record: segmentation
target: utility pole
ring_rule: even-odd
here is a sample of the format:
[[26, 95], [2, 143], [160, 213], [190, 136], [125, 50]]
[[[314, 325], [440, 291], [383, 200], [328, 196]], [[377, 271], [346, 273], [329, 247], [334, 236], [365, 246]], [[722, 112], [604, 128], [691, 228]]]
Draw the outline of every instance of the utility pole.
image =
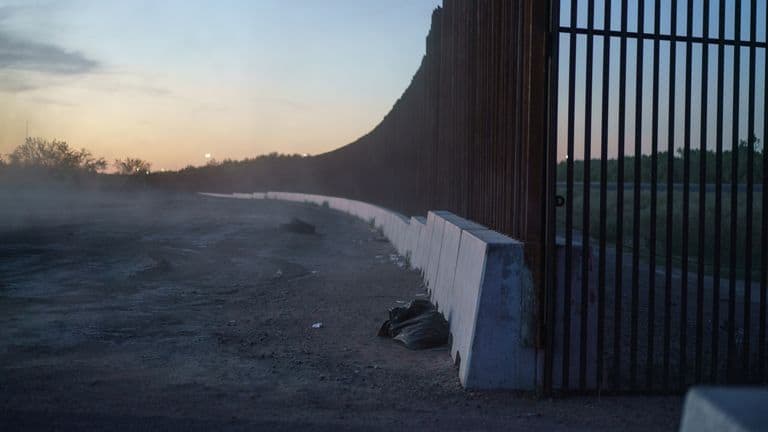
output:
[[27, 119], [26, 123], [25, 140], [26, 141], [29, 137], [29, 122]]

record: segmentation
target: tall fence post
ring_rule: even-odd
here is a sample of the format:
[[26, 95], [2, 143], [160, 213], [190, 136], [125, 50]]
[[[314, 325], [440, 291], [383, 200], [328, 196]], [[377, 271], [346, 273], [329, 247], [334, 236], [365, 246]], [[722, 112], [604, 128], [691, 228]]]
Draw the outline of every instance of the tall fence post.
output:
[[[524, 163], [520, 164], [519, 189], [517, 196], [523, 201], [519, 230], [525, 242], [527, 263], [532, 272], [537, 295], [537, 304], [543, 306], [545, 302], [545, 236], [547, 205], [554, 197], [553, 191], [548, 189], [549, 177], [555, 177], [548, 171], [547, 162], [549, 151], [549, 124], [550, 102], [548, 98], [550, 81], [548, 76], [550, 41], [550, 1], [523, 0], [520, 9], [519, 28], [522, 69], [519, 106], [521, 118], [520, 128], [521, 138], [520, 154]], [[539, 347], [544, 347], [544, 318], [543, 309], [539, 306], [539, 324], [535, 341]]]

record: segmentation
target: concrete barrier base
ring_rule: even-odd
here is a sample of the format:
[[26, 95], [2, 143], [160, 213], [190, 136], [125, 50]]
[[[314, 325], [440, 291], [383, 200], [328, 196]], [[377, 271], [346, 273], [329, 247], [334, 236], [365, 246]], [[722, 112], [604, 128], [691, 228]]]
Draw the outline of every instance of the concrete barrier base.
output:
[[768, 430], [768, 388], [734, 388], [712, 387], [696, 387], [687, 392], [680, 429], [681, 432], [755, 432]]
[[452, 354], [459, 365], [459, 377], [465, 387], [471, 389], [514, 389], [535, 390], [537, 381], [536, 350], [524, 343], [523, 326], [526, 319], [523, 304], [523, 294], [531, 283], [530, 274], [524, 265], [523, 244], [491, 230], [468, 230], [462, 232], [454, 280], [450, 293], [441, 293], [440, 298], [451, 300], [446, 304], [445, 299], [441, 308], [449, 317], [453, 338]]
[[319, 205], [350, 214], [372, 224], [386, 236], [400, 254], [408, 258], [413, 268], [421, 271], [432, 301], [449, 321], [452, 337], [451, 355], [459, 366], [460, 381], [467, 389], [503, 389], [534, 390], [538, 382], [536, 349], [529, 345], [530, 335], [524, 334], [532, 319], [533, 309], [526, 306], [532, 290], [531, 276], [525, 265], [523, 244], [508, 237], [446, 211], [429, 211], [427, 217], [406, 217], [398, 213], [364, 202], [329, 196], [271, 191], [263, 193], [223, 195], [219, 194], [203, 194], [208, 196], [247, 199], [275, 199]]

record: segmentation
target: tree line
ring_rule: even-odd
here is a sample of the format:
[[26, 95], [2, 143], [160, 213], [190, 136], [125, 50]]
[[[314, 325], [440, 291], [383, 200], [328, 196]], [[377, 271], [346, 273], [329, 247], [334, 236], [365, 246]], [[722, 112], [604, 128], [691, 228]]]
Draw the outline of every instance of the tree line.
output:
[[[31, 170], [42, 170], [55, 173], [70, 173], [95, 174], [105, 172], [109, 165], [103, 157], [96, 157], [88, 150], [84, 148], [78, 149], [73, 148], [65, 141], [55, 139], [51, 140], [35, 137], [30, 137], [25, 139], [24, 143], [18, 146], [7, 156], [0, 155], [0, 169]], [[126, 157], [122, 159], [116, 159], [112, 165], [116, 173], [122, 175], [148, 175], [151, 171], [151, 163], [139, 158]]]
[[185, 191], [230, 192], [234, 191], [249, 192], [269, 190], [296, 190], [296, 188], [314, 184], [315, 176], [310, 162], [314, 158], [296, 154], [271, 153], [237, 161], [229, 159], [219, 162], [213, 160], [206, 165], [197, 167], [189, 166], [174, 172], [156, 172], [148, 177], [148, 181], [151, 185], [167, 189]]
[[[738, 183], [746, 183], [748, 179], [748, 164], [750, 148], [746, 141], [742, 140], [737, 148], [735, 153], [731, 150], [721, 152], [722, 181], [727, 183], [732, 181], [734, 153], [737, 158], [737, 175]], [[690, 149], [689, 154], [690, 182], [698, 182], [700, 178], [699, 172], [702, 161], [706, 161], [706, 174], [705, 178], [707, 183], [717, 183], [717, 153], [711, 149], [704, 152], [698, 149]], [[759, 183], [763, 181], [763, 165], [764, 149], [759, 140], [753, 138], [754, 154], [753, 174], [754, 182]], [[685, 171], [685, 161], [683, 149], [678, 149], [673, 156], [673, 182], [683, 182]], [[669, 151], [658, 152], [656, 164], [658, 182], [666, 182], [668, 177], [669, 157]], [[651, 155], [643, 154], [640, 160], [640, 182], [651, 182], [653, 162]], [[633, 181], [635, 177], [635, 155], [626, 155], [624, 159], [624, 181]], [[606, 161], [607, 182], [616, 182], [619, 178], [619, 161], [614, 158]], [[590, 182], [599, 182], [601, 177], [601, 159], [591, 159], [589, 176]], [[580, 182], [584, 180], [585, 165], [583, 160], [573, 160], [574, 181]], [[558, 162], [557, 173], [558, 181], [565, 181], [567, 177], [567, 161]]]
[[314, 178], [309, 162], [312, 158], [305, 155], [272, 153], [242, 160], [226, 159], [222, 161], [210, 160], [206, 166], [189, 166], [177, 171], [152, 172], [150, 162], [140, 158], [128, 157], [114, 160], [111, 165], [104, 158], [95, 156], [88, 149], [76, 149], [63, 140], [48, 140], [41, 138], [29, 138], [7, 155], [0, 155], [0, 182], [28, 184], [35, 183], [47, 184], [52, 180], [60, 184], [84, 184], [95, 181], [112, 183], [116, 177], [125, 177], [133, 185], [153, 186], [178, 191], [247, 191], [291, 189], [299, 185], [311, 185]]

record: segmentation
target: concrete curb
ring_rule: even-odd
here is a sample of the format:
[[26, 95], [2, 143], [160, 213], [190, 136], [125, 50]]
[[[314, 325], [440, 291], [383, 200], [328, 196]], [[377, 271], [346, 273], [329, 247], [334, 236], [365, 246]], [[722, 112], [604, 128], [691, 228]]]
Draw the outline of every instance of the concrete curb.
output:
[[452, 337], [451, 355], [459, 366], [460, 382], [468, 389], [503, 389], [534, 390], [537, 382], [536, 350], [526, 344], [523, 327], [532, 312], [523, 306], [523, 293], [530, 289], [530, 273], [525, 266], [523, 244], [508, 237], [446, 211], [429, 211], [427, 217], [406, 217], [398, 213], [364, 202], [337, 197], [308, 194], [269, 191], [246, 194], [201, 194], [209, 197], [247, 199], [275, 199], [293, 202], [302, 202], [323, 206], [352, 215], [372, 224], [386, 236], [400, 255], [407, 257], [412, 267], [421, 271], [432, 301], [449, 321]]
[[680, 428], [680, 432], [713, 432], [717, 431], [740, 432], [750, 432], [765, 431], [768, 426], [768, 413], [766, 409], [768, 405], [768, 391], [764, 388], [756, 388], [695, 387], [688, 391], [686, 396]]

